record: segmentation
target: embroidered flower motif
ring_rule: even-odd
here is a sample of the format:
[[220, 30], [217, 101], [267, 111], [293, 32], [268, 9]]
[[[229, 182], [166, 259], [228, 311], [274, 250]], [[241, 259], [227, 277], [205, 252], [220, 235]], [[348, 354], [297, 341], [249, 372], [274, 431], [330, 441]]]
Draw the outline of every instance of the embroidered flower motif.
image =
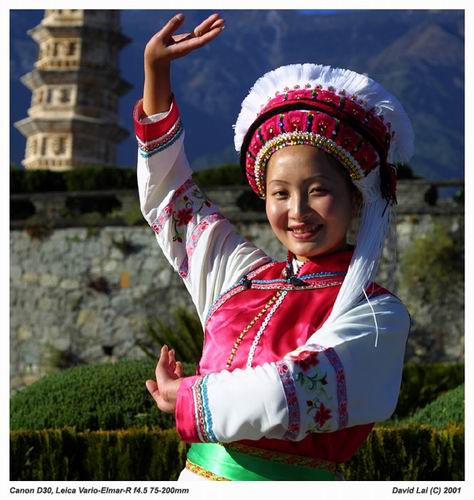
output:
[[321, 429], [332, 416], [332, 413], [330, 409], [325, 406], [323, 402], [321, 402], [319, 407], [315, 415], [314, 416], [314, 421], [318, 424]]
[[327, 422], [331, 420], [333, 416], [329, 404], [332, 398], [325, 388], [328, 384], [328, 377], [327, 373], [322, 371], [321, 363], [317, 356], [322, 353], [313, 349], [302, 349], [304, 350], [294, 352], [288, 356], [294, 363], [293, 379], [296, 385], [301, 387], [305, 394], [306, 414], [310, 417], [313, 424], [309, 425], [308, 432], [329, 432], [332, 426], [327, 425]]
[[193, 211], [192, 208], [186, 208], [179, 210], [176, 215], [176, 224], [179, 228], [179, 226], [183, 226], [187, 224], [191, 221], [193, 215]]
[[290, 355], [290, 359], [294, 361], [300, 367], [306, 372], [313, 367], [315, 367], [319, 362], [317, 358], [319, 352], [305, 350], [307, 351], [302, 351], [296, 355]]

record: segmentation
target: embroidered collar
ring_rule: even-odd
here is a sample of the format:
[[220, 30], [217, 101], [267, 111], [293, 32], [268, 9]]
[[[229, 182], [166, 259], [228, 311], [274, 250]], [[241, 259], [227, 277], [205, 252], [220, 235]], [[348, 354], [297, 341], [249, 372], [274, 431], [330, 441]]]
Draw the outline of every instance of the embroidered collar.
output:
[[354, 247], [352, 247], [348, 250], [336, 252], [322, 256], [313, 257], [303, 262], [299, 260], [293, 255], [291, 254], [293, 270], [296, 276], [300, 276], [323, 272], [346, 272], [348, 268], [354, 251]]

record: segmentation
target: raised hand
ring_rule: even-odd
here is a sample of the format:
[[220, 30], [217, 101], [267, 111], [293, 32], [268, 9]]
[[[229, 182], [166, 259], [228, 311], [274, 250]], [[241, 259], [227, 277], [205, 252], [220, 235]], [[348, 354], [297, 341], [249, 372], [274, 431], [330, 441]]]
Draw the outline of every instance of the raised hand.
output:
[[176, 30], [184, 23], [184, 15], [180, 13], [176, 15], [166, 23], [166, 25], [149, 40], [145, 48], [145, 65], [152, 66], [169, 63], [171, 60], [182, 57], [194, 50], [206, 44], [219, 35], [222, 31], [224, 27], [224, 21], [218, 13], [214, 13], [197, 26], [196, 26], [192, 32], [175, 35]]
[[169, 350], [165, 344], [161, 350], [160, 356], [155, 371], [156, 381], [151, 379], [146, 381], [146, 385], [147, 389], [155, 401], [160, 410], [167, 413], [174, 413], [176, 405], [177, 395], [178, 389], [184, 374], [183, 368], [181, 362], [175, 360], [175, 350]]
[[171, 103], [170, 64], [172, 60], [182, 57], [194, 50], [208, 43], [219, 35], [224, 28], [224, 20], [216, 13], [210, 16], [188, 33], [174, 34], [183, 23], [184, 19], [184, 14], [177, 14], [166, 23], [148, 42], [145, 48], [144, 57], [145, 82], [144, 86], [143, 109], [146, 115], [150, 115], [167, 111]]

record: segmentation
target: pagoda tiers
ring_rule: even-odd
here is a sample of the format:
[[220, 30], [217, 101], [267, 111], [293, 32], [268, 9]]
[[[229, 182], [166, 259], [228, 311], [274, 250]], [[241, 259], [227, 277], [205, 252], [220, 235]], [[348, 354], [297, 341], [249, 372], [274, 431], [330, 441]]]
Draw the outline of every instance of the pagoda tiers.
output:
[[28, 117], [14, 124], [27, 139], [25, 158], [22, 163], [28, 169], [67, 170], [88, 165], [116, 166], [116, 145], [128, 136], [128, 131], [118, 125], [118, 98], [131, 89], [130, 83], [120, 78], [118, 64], [119, 50], [131, 41], [120, 32], [120, 10], [46, 10], [44, 17], [39, 25], [27, 32], [39, 45], [38, 58], [32, 71], [20, 79], [32, 92], [31, 106], [28, 111]]

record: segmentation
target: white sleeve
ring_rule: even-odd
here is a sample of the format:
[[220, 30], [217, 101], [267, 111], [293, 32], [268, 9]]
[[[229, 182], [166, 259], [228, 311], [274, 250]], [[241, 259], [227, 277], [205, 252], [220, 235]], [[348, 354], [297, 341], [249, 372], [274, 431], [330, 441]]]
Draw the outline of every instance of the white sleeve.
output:
[[[399, 394], [405, 349], [410, 325], [410, 318], [404, 305], [390, 293], [370, 298], [372, 309], [365, 300], [330, 326], [319, 329], [305, 344], [276, 362], [254, 367], [185, 378], [179, 390], [176, 412], [177, 429], [184, 440], [229, 442], [244, 439], [258, 440], [262, 437], [300, 441], [309, 433], [330, 432], [343, 428], [385, 420], [394, 412]], [[374, 314], [377, 320], [378, 335], [375, 328]]]
[[192, 178], [192, 173], [184, 149], [184, 130], [174, 97], [169, 111], [148, 117], [143, 116], [142, 101], [138, 102], [134, 110], [135, 130], [138, 142], [137, 178], [141, 211], [154, 232], [158, 243], [169, 262], [182, 278], [195, 304], [202, 324], [211, 305], [221, 293], [232, 285], [243, 275], [271, 260], [265, 253], [237, 234], [234, 227], [203, 194]]

